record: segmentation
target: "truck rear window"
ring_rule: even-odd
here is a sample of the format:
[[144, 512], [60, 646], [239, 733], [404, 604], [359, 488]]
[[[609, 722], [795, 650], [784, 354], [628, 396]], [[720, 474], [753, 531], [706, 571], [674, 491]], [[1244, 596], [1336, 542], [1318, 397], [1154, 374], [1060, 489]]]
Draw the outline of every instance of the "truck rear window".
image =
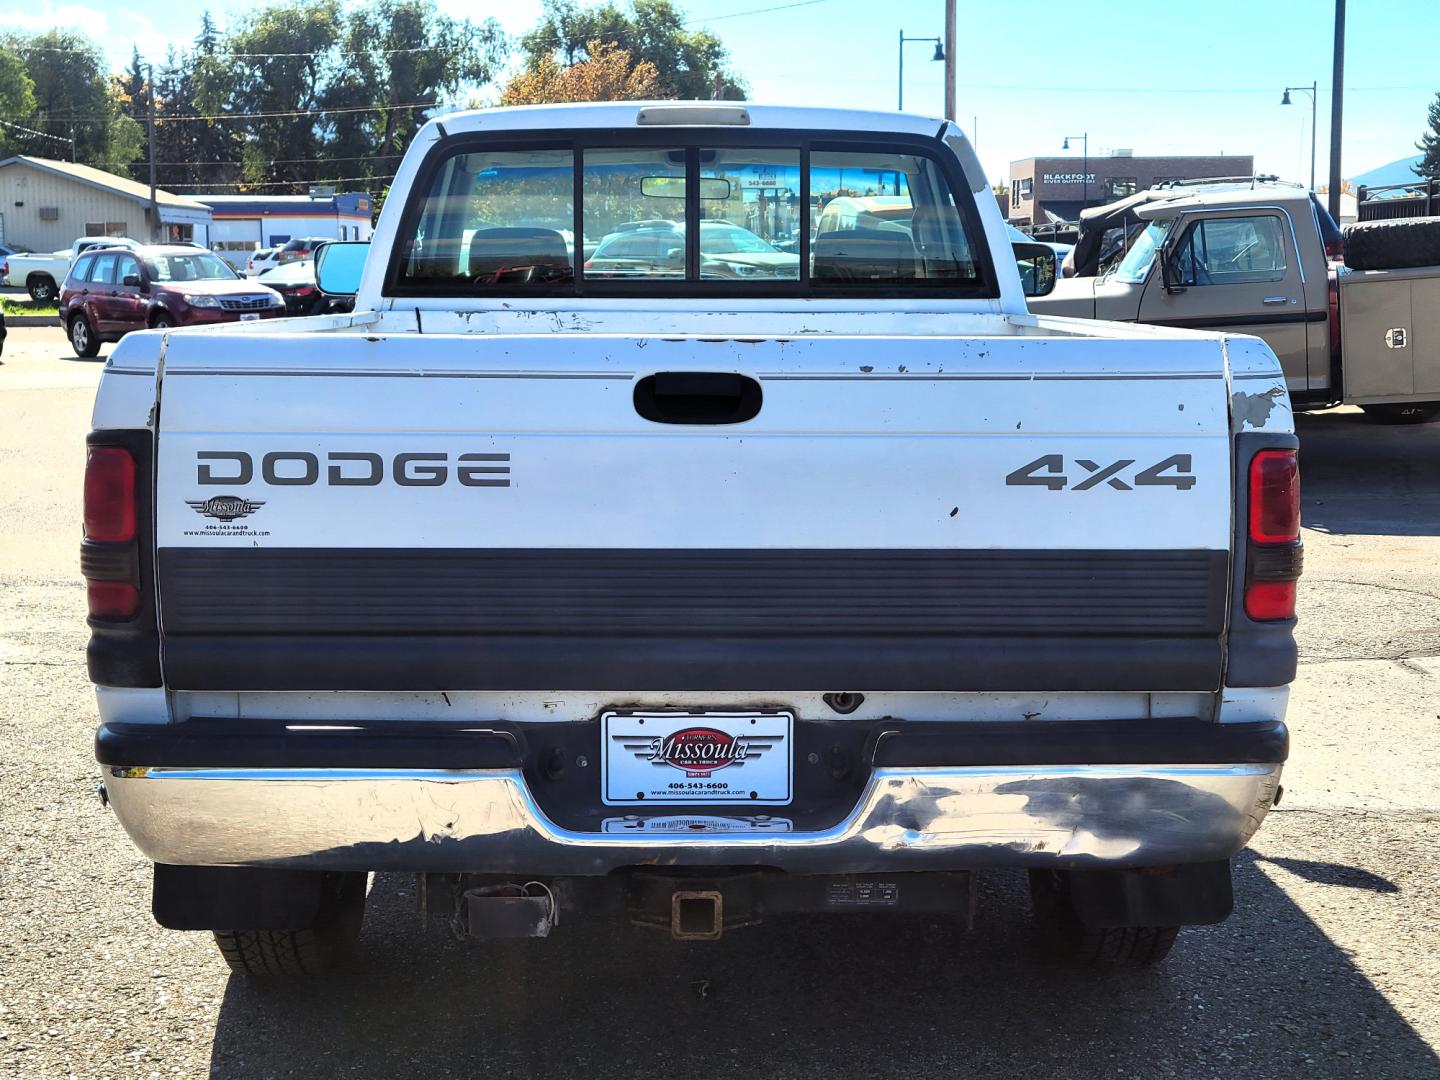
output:
[[624, 293], [730, 289], [749, 292], [870, 291], [889, 295], [940, 291], [980, 296], [984, 281], [978, 223], [967, 198], [958, 202], [939, 162], [924, 151], [873, 144], [846, 147], [681, 145], [670, 145], [460, 148], [442, 156], [421, 181], [422, 199], [408, 211], [390, 285], [395, 294], [458, 295]]

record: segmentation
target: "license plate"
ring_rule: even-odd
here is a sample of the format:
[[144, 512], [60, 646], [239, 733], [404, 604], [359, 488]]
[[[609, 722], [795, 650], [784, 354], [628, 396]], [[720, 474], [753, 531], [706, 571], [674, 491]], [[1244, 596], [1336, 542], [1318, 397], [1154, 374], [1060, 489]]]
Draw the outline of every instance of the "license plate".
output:
[[705, 804], [783, 804], [791, 801], [793, 714], [786, 712], [626, 712], [608, 712], [602, 715], [602, 802], [606, 805]]
[[240, 321], [254, 321], [259, 320], [260, 316], [259, 312], [250, 312], [240, 314]]

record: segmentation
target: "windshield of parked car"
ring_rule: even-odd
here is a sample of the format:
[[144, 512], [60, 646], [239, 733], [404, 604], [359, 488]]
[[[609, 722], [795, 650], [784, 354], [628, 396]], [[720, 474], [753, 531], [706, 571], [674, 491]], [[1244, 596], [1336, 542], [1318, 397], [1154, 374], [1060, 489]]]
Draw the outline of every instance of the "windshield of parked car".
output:
[[145, 263], [152, 280], [159, 282], [208, 280], [235, 280], [239, 277], [223, 260], [208, 252], [196, 252], [157, 255], [146, 258]]
[[1152, 222], [1136, 240], [1114, 271], [1115, 280], [1123, 283], [1139, 284], [1145, 281], [1157, 253], [1164, 241], [1172, 224], [1171, 220]]
[[779, 253], [777, 248], [746, 229], [725, 227], [712, 227], [705, 223], [701, 224], [701, 236], [702, 250], [707, 254], [750, 254]]
[[[771, 288], [914, 292], [944, 290], [960, 295], [979, 295], [984, 285], [979, 227], [968, 193], [955, 196], [939, 157], [870, 141], [851, 149], [809, 150], [798, 146], [746, 147], [685, 146], [679, 137], [674, 144], [536, 149], [503, 146], [449, 152], [433, 167], [404, 223], [392, 279], [399, 291], [449, 295], [546, 291], [553, 295], [573, 294], [578, 286], [623, 292], [642, 284]], [[873, 215], [823, 216], [825, 207], [838, 199], [885, 210], [885, 221]], [[684, 226], [699, 218], [698, 241]]]

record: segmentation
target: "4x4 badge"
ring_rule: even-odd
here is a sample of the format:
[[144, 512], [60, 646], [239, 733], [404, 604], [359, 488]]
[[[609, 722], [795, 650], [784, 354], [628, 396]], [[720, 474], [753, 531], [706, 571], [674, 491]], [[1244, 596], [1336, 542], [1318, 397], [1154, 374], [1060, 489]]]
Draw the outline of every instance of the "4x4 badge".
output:
[[199, 514], [224, 522], [228, 522], [249, 516], [264, 505], [264, 501], [256, 501], [230, 495], [218, 495], [205, 500], [186, 500], [187, 504]]

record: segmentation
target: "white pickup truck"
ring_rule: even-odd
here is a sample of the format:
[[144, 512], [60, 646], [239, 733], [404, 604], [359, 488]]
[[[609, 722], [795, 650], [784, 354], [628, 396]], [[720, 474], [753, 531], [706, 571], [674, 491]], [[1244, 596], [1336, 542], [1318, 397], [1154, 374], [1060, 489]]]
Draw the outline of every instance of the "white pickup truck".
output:
[[[1295, 435], [1277, 358], [1259, 339], [1028, 315], [1005, 226], [969, 143], [952, 123], [907, 115], [712, 102], [533, 107], [454, 114], [426, 124], [403, 162], [371, 248], [332, 244], [321, 259], [322, 288], [357, 292], [354, 314], [127, 335], [104, 368], [88, 449], [84, 545], [104, 798], [154, 868], [153, 915], [167, 928], [212, 931], [234, 970], [264, 976], [319, 972], [346, 959], [359, 937], [369, 872], [416, 874], [422, 910], [475, 937], [549, 934], [563, 908], [607, 908], [685, 939], [712, 939], [772, 912], [970, 912], [977, 871], [1028, 869], [1037, 917], [1065, 953], [1094, 964], [1141, 965], [1166, 955], [1179, 926], [1223, 920], [1232, 904], [1229, 864], [1279, 796], [1300, 556]], [[911, 198], [915, 212], [896, 228], [815, 230], [829, 199], [879, 191]], [[715, 247], [798, 235], [798, 257], [762, 277], [739, 275]]]
[[123, 237], [90, 237], [77, 238], [68, 250], [62, 249], [46, 254], [14, 254], [5, 259], [0, 277], [8, 286], [25, 288], [36, 303], [53, 303], [59, 298], [59, 284], [64, 281], [73, 262], [81, 253], [94, 247], [117, 248], [133, 248], [141, 246], [139, 241]]

